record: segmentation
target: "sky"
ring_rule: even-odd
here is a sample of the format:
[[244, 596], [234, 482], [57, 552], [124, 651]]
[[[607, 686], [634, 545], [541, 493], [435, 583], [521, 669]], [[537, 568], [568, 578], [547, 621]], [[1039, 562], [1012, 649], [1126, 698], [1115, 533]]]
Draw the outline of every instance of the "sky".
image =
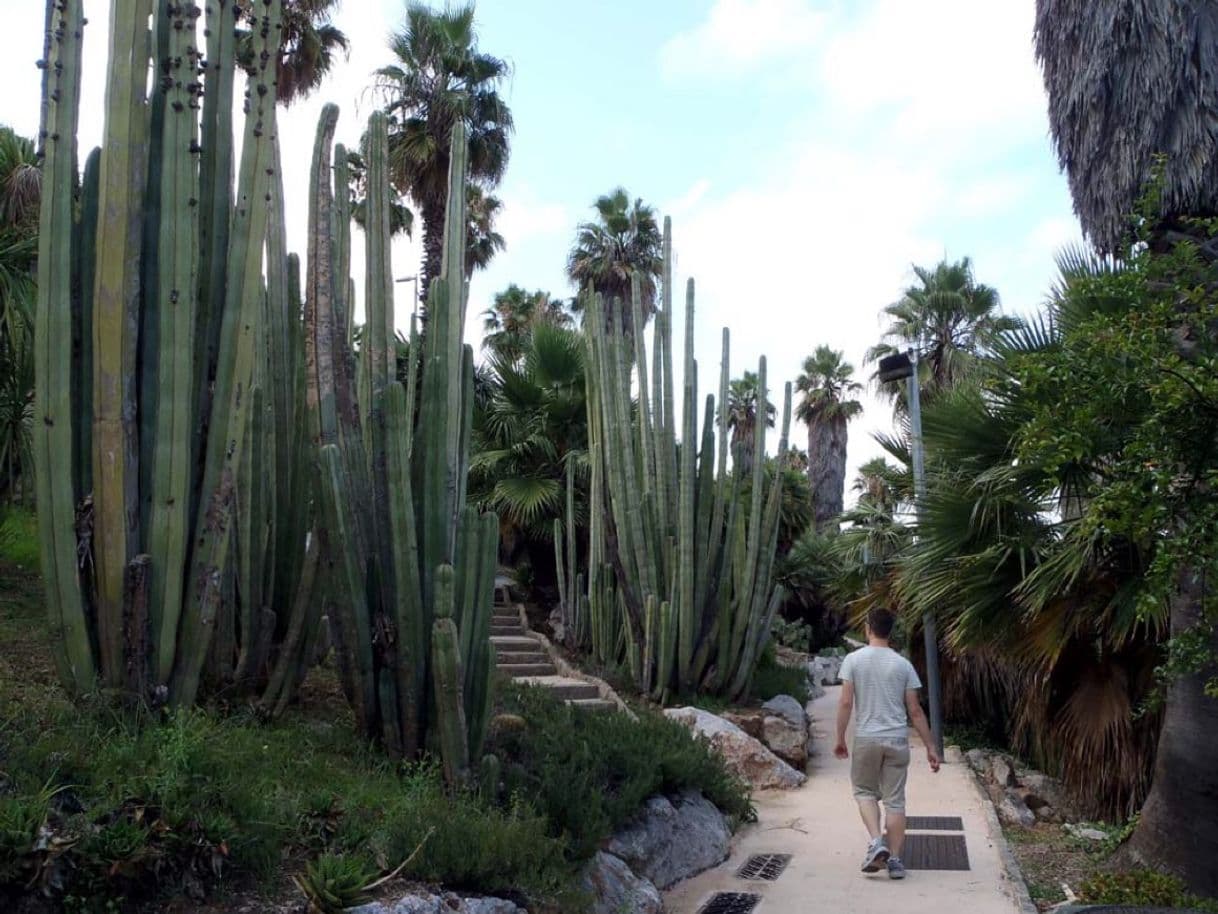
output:
[[[498, 228], [508, 245], [470, 287], [469, 340], [478, 346], [479, 313], [510, 283], [569, 297], [564, 262], [579, 223], [591, 218], [594, 199], [620, 185], [672, 218], [677, 279], [696, 278], [696, 349], [703, 396], [717, 387], [721, 327], [731, 329], [731, 375], [738, 376], [765, 355], [774, 400], [818, 344], [842, 350], [864, 383], [871, 373], [862, 356], [883, 334], [883, 310], [913, 280], [911, 266], [971, 256], [978, 280], [998, 288], [1006, 313], [1032, 314], [1053, 278], [1055, 251], [1081, 237], [1049, 138], [1043, 85], [1032, 51], [1033, 0], [661, 0], [481, 0], [477, 4], [479, 46], [511, 63], [511, 76], [503, 88], [516, 124], [509, 170], [496, 193], [505, 203]], [[304, 252], [306, 191], [313, 132], [324, 101], [341, 106], [338, 140], [355, 145], [376, 99], [368, 93], [372, 70], [391, 61], [386, 38], [402, 23], [405, 0], [342, 0], [335, 22], [351, 39], [351, 52], [315, 96], [287, 111], [282, 123], [290, 246]], [[0, 120], [31, 136], [37, 131], [43, 5], [35, 0], [0, 0], [6, 28], [0, 42]], [[106, 0], [86, 0], [86, 63], [80, 135], [82, 150], [97, 144], [103, 132]], [[891, 409], [868, 390], [863, 415], [850, 426], [849, 471], [882, 452], [871, 434], [891, 429]], [[394, 274], [403, 279], [418, 273], [418, 238], [394, 244]], [[414, 284], [398, 285], [398, 325], [407, 328]], [[353, 273], [362, 288], [362, 239], [357, 231]], [[793, 443], [806, 447], [806, 431], [793, 427]], [[673, 338], [682, 339], [683, 319], [678, 315]]]

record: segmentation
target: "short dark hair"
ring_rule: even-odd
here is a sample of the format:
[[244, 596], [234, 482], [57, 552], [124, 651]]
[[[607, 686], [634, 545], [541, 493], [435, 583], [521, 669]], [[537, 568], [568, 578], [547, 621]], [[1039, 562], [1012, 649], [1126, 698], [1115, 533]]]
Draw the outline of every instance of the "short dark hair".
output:
[[890, 637], [897, 618], [890, 610], [878, 606], [869, 611], [867, 617], [867, 624], [873, 634], [879, 638], [886, 639]]

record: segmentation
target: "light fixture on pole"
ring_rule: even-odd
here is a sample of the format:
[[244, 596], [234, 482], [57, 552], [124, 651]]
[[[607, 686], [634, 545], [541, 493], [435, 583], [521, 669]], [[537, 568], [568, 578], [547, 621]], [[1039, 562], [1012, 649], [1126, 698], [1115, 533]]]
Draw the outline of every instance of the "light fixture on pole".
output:
[[403, 277], [395, 280], [396, 283], [402, 283], [409, 282], [413, 284], [413, 295], [412, 316], [417, 317], [418, 307], [418, 300], [419, 294], [418, 283], [419, 277], [415, 275], [413, 276]]
[[[906, 380], [911, 431], [911, 453], [913, 468], [915, 495], [915, 513], [920, 524], [925, 494], [924, 450], [920, 406], [920, 386], [918, 378], [919, 351], [915, 348], [906, 353], [901, 353], [880, 359], [878, 377], [882, 383]], [[937, 630], [937, 624], [932, 612], [926, 612], [923, 617], [927, 683], [931, 729], [938, 753], [942, 757], [943, 749], [942, 712]]]

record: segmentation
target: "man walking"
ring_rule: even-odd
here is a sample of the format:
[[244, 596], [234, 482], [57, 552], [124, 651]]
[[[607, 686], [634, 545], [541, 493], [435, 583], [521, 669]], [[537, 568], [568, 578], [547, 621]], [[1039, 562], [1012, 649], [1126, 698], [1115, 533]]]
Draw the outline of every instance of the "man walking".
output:
[[[887, 609], [874, 609], [868, 615], [866, 625], [868, 645], [847, 655], [838, 674], [843, 682], [838, 712], [835, 754], [840, 759], [852, 758], [851, 777], [854, 796], [871, 839], [862, 866], [863, 873], [875, 873], [886, 867], [891, 879], [904, 879], [905, 871], [901, 858], [905, 836], [905, 788], [910, 755], [907, 729], [912, 725], [927, 748], [927, 759], [932, 771], [937, 772], [941, 763], [917, 694], [922, 684], [911, 663], [888, 645], [896, 617]], [[852, 754], [846, 744], [846, 732], [853, 710], [856, 719]], [[886, 812], [887, 840], [881, 828], [880, 801]]]

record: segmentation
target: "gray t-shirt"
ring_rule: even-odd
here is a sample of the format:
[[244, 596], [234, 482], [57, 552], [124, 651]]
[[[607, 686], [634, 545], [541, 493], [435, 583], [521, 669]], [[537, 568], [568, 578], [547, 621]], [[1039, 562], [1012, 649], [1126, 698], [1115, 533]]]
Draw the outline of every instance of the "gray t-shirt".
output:
[[840, 670], [840, 679], [854, 683], [855, 736], [873, 739], [907, 739], [909, 725], [905, 699], [906, 690], [921, 688], [921, 683], [912, 663], [891, 648], [867, 646], [846, 655]]

